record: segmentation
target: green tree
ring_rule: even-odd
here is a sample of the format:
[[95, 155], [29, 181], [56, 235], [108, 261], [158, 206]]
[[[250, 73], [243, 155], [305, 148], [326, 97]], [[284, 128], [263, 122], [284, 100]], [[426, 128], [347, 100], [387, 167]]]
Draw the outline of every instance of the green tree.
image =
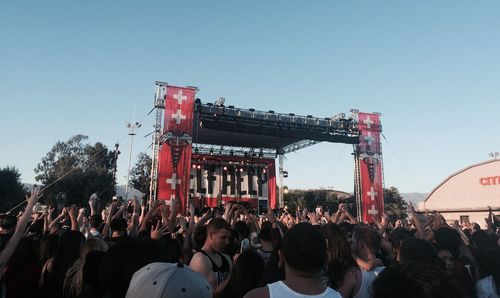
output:
[[292, 190], [287, 193], [284, 198], [285, 202], [289, 209], [296, 209], [298, 205], [301, 209], [307, 207], [309, 211], [314, 211], [317, 205], [323, 206], [324, 210], [328, 209], [330, 212], [334, 212], [338, 209], [339, 201], [335, 192], [335, 191], [324, 189], [318, 189], [316, 190]]
[[138, 156], [135, 164], [132, 170], [130, 182], [133, 188], [140, 191], [147, 197], [149, 196], [151, 175], [152, 160], [150, 156], [145, 153], [140, 152]]
[[93, 145], [84, 142], [89, 138], [83, 135], [76, 135], [64, 142], [58, 141], [35, 168], [36, 180], [48, 186], [44, 191], [44, 199], [46, 204], [53, 204], [58, 196], [64, 194], [66, 198], [66, 204], [76, 204], [80, 206], [86, 205], [88, 199], [92, 193], [96, 192], [105, 201], [110, 200], [115, 191], [113, 187], [115, 183], [113, 179], [114, 152], [110, 151], [102, 143], [98, 142]]
[[403, 198], [396, 187], [384, 188], [385, 213], [389, 216], [390, 220], [394, 222], [396, 220], [400, 218], [407, 218], [407, 202]]
[[20, 180], [20, 175], [18, 171], [15, 167], [7, 167], [0, 169], [0, 212], [6, 212], [20, 203], [25, 199], [25, 191], [23, 185]]

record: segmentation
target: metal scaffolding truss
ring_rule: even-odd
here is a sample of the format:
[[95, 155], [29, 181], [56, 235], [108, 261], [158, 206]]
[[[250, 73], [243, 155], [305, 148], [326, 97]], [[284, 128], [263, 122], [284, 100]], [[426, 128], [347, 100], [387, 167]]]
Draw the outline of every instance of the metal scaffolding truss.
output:
[[193, 153], [196, 154], [212, 155], [223, 156], [231, 156], [248, 157], [259, 158], [274, 159], [277, 157], [277, 153], [275, 149], [265, 148], [240, 147], [234, 146], [216, 145], [193, 143]]
[[280, 154], [285, 154], [289, 153], [308, 147], [319, 143], [319, 141], [309, 140], [303, 140], [286, 146], [280, 149], [279, 155]]
[[151, 173], [150, 190], [150, 194], [149, 198], [156, 201], [157, 195], [158, 171], [159, 157], [159, 150], [161, 142], [160, 140], [161, 136], [163, 110], [165, 106], [166, 90], [167, 86], [167, 82], [160, 82], [156, 81], [155, 84], [155, 89], [154, 106], [156, 109], [156, 114], [154, 132], [152, 136], [152, 164]]
[[328, 133], [332, 135], [341, 135], [358, 136], [357, 122], [352, 117], [346, 118], [343, 113], [341, 117], [323, 118], [315, 117], [311, 115], [303, 116], [292, 113], [287, 114], [270, 111], [266, 112], [253, 109], [240, 109], [233, 106], [215, 105], [210, 103], [202, 104], [201, 101], [197, 101], [197, 110], [202, 115], [210, 115], [208, 116], [222, 122], [226, 121], [232, 123], [235, 119], [240, 124], [246, 124], [262, 126], [303, 129], [310, 131], [319, 131], [323, 133]]

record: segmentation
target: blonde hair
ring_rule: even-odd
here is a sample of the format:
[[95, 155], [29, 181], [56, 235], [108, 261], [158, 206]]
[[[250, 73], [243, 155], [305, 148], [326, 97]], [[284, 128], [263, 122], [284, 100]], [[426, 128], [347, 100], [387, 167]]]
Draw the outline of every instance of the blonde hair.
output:
[[87, 254], [92, 251], [106, 252], [109, 247], [107, 243], [102, 239], [95, 237], [90, 237], [85, 240], [84, 246], [83, 245], [79, 259], [69, 268], [67, 272], [64, 280], [63, 291], [65, 297], [75, 297], [80, 296], [83, 289], [83, 268], [85, 264]]

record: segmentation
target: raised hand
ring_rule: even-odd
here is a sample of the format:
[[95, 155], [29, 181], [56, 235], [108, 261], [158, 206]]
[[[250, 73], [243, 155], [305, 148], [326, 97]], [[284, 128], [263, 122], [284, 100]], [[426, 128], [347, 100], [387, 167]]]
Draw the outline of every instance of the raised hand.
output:
[[162, 224], [160, 220], [158, 220], [157, 225], [152, 228], [151, 233], [151, 239], [160, 240], [163, 236], [168, 234], [168, 227], [163, 225]]
[[77, 208], [75, 204], [74, 204], [70, 206], [69, 214], [70, 218], [76, 218], [78, 213], [78, 212]]
[[308, 216], [311, 221], [311, 224], [315, 225], [319, 225], [319, 222], [317, 214], [314, 212], [310, 212], [309, 211]]
[[31, 196], [26, 195], [26, 199], [29, 206], [30, 204], [32, 207], [38, 202], [39, 196], [39, 192], [38, 187], [37, 185], [33, 185], [32, 188], [30, 195]]
[[112, 217], [116, 212], [118, 208], [116, 202], [112, 202], [109, 207], [109, 210], [108, 217]]

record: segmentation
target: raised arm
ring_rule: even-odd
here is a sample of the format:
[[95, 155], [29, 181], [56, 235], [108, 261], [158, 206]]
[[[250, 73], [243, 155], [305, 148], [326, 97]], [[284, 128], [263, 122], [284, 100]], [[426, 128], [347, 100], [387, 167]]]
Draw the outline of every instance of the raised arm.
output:
[[23, 235], [30, 219], [32, 211], [34, 206], [38, 200], [38, 188], [35, 184], [32, 188], [30, 197], [28, 198], [28, 202], [24, 212], [19, 220], [15, 231], [12, 237], [7, 243], [5, 247], [0, 254], [0, 273], [3, 274], [5, 267], [10, 259]]
[[412, 219], [416, 229], [416, 238], [423, 239], [425, 239], [425, 232], [421, 222], [420, 221], [417, 217], [412, 202], [409, 202], [408, 205], [408, 212], [410, 216], [411, 220]]
[[106, 220], [102, 233], [103, 237], [105, 238], [109, 237], [110, 233], [110, 225], [112, 220], [116, 214], [117, 206], [115, 202], [112, 202], [110, 205], [109, 209], [109, 213], [106, 219]]
[[150, 208], [143, 218], [140, 225], [139, 231], [142, 231], [147, 229], [147, 225], [153, 215], [160, 203], [160, 201], [158, 200], [154, 201], [150, 200]]

